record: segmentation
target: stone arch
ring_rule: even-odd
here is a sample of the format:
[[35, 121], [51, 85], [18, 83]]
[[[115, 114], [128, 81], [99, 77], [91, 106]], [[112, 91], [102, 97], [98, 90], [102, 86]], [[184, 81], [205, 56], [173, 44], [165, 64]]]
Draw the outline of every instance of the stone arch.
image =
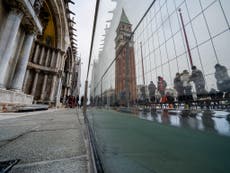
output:
[[56, 48], [62, 48], [60, 47], [62, 40], [61, 35], [62, 31], [60, 15], [60, 11], [56, 2], [57, 1], [50, 0], [46, 0], [46, 2], [50, 7], [52, 14], [54, 18], [56, 33], [56, 38], [57, 42], [56, 44]]
[[50, 6], [51, 11], [54, 18], [56, 33], [56, 41], [57, 39], [56, 48], [63, 50], [64, 52], [65, 50], [65, 34], [67, 30], [67, 22], [65, 16], [65, 11], [64, 2], [60, 0], [55, 1], [53, 0], [48, 0], [44, 1]]
[[[61, 12], [62, 12], [60, 16], [61, 23], [62, 27], [62, 42], [60, 46], [60, 50], [61, 49], [64, 51], [66, 51], [70, 43], [68, 39], [68, 43], [67, 40], [66, 40], [68, 36], [69, 39], [68, 24], [67, 18], [68, 18], [66, 12], [66, 8], [63, 0], [59, 0], [57, 1], [58, 7], [59, 7]], [[66, 17], [64, 17], [65, 15]]]

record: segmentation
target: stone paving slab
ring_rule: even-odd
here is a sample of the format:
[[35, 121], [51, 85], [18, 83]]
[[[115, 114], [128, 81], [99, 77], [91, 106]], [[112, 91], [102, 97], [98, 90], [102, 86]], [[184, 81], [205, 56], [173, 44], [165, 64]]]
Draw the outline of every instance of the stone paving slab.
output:
[[33, 164], [28, 164], [15, 166], [11, 173], [83, 173], [87, 172], [87, 161], [86, 156], [82, 156], [84, 157], [77, 157], [73, 158], [56, 160], [43, 162], [37, 162]]
[[21, 159], [21, 164], [33, 162], [37, 162], [45, 160], [52, 160], [58, 158], [60, 159], [68, 157], [72, 157], [82, 155], [84, 155], [86, 151], [85, 150], [83, 141], [82, 143], [81, 135], [79, 130], [53, 130], [55, 131], [50, 131], [34, 132], [27, 134], [21, 137], [5, 146], [1, 148], [0, 160], [12, 160], [16, 158]]
[[84, 173], [88, 172], [88, 153], [78, 116], [82, 116], [82, 114], [78, 113], [73, 109], [66, 109], [62, 110], [59, 110], [47, 112], [48, 111], [28, 115], [28, 113], [19, 117], [1, 120], [0, 123], [0, 160], [20, 159], [21, 160], [18, 165], [13, 168], [12, 172], [29, 173], [47, 173], [45, 172], [54, 173], [65, 172], [70, 173], [75, 172]]

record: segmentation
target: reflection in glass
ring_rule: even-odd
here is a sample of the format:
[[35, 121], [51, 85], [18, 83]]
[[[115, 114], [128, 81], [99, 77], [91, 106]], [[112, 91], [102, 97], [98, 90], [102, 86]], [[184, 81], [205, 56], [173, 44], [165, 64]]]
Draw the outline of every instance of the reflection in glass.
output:
[[[205, 86], [203, 87], [204, 93], [212, 93], [209, 91], [221, 92], [229, 92], [228, 79], [221, 81], [216, 70], [215, 66], [218, 64], [225, 66], [225, 74], [229, 74], [230, 65], [229, 60], [230, 51], [229, 47], [230, 43], [229, 21], [230, 17], [228, 8], [230, 4], [228, 0], [196, 0], [192, 1], [188, 0], [157, 0], [137, 29], [134, 34], [134, 39], [131, 41], [134, 46], [135, 67], [137, 86], [143, 85], [143, 81], [141, 59], [141, 51], [140, 42], [142, 42], [144, 65], [145, 89], [151, 80], [157, 86], [158, 76], [163, 77], [167, 84], [166, 90], [171, 90], [176, 97], [178, 93], [175, 88], [174, 79], [177, 73], [181, 73], [186, 70], [191, 77], [192, 73], [191, 65], [188, 58], [188, 52], [186, 47], [184, 35], [183, 34], [179, 17], [178, 9], [181, 8], [185, 24], [185, 30], [186, 30], [191, 51], [193, 63], [202, 73], [204, 77], [203, 81]], [[130, 21], [134, 28], [137, 24], [138, 20], [148, 7], [145, 3], [136, 0], [134, 4], [127, 0], [122, 1], [118, 1], [113, 13], [112, 21], [107, 27], [107, 31], [103, 40], [105, 40], [104, 46], [98, 55], [97, 59], [94, 64], [92, 79], [91, 90], [93, 96], [99, 99], [104, 94], [107, 98], [115, 89], [115, 66], [114, 63], [104, 76], [101, 84], [101, 78], [109, 65], [115, 57], [115, 41], [116, 31], [121, 14], [122, 8], [124, 8]], [[194, 80], [190, 80], [191, 87], [190, 94], [196, 99], [199, 94], [199, 88]], [[224, 82], [225, 89], [220, 85]], [[147, 99], [149, 99], [148, 93], [146, 92]], [[223, 97], [229, 93], [223, 93]], [[206, 98], [211, 98], [208, 94]], [[144, 1], [150, 3], [150, 0]], [[215, 106], [221, 109], [221, 106]], [[127, 67], [120, 67], [124, 69]]]
[[208, 40], [209, 38], [209, 36], [208, 31], [206, 26], [205, 21], [202, 15], [199, 15], [199, 16], [195, 18], [192, 22], [192, 23], [194, 30], [195, 35], [197, 39], [198, 43], [199, 44], [203, 43], [203, 42]]
[[[216, 36], [218, 34], [227, 29], [227, 27], [228, 27], [220, 6], [217, 0], [212, 6], [207, 9], [204, 13], [206, 17], [207, 21], [211, 34], [212, 37]], [[218, 25], [217, 26], [216, 21], [218, 21]]]
[[211, 111], [204, 111], [202, 118], [202, 122], [204, 127], [204, 130], [209, 131], [216, 131], [215, 128], [215, 124], [213, 118], [212, 120], [212, 115]]

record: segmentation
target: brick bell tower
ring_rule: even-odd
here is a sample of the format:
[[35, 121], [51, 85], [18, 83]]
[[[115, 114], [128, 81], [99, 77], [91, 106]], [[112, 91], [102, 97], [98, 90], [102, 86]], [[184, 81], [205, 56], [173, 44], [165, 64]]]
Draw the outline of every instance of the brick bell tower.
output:
[[[117, 30], [116, 29], [117, 35], [115, 40], [116, 48], [116, 56], [117, 58], [115, 64], [115, 91], [116, 97], [120, 104], [122, 105], [126, 105], [130, 103], [134, 103], [134, 100], [135, 102], [137, 97], [136, 82], [136, 75], [135, 64], [134, 49], [133, 38], [129, 39], [131, 35], [132, 31], [132, 26], [129, 21], [125, 12], [123, 8], [119, 24]], [[128, 45], [126, 42], [129, 41]]]

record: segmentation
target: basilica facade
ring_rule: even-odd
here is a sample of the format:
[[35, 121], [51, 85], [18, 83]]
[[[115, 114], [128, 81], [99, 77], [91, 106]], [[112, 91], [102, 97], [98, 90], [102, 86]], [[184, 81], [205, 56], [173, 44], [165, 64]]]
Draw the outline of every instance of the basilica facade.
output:
[[64, 102], [67, 95], [78, 95], [76, 87], [79, 87], [76, 77], [80, 77], [78, 69], [74, 68], [80, 61], [77, 57], [77, 46], [75, 40], [75, 30], [74, 26], [73, 13], [69, 8], [69, 3], [75, 3], [70, 0], [1, 0], [0, 3], [0, 104], [28, 104], [37, 103], [48, 104], [52, 106], [58, 105], [62, 102]]

